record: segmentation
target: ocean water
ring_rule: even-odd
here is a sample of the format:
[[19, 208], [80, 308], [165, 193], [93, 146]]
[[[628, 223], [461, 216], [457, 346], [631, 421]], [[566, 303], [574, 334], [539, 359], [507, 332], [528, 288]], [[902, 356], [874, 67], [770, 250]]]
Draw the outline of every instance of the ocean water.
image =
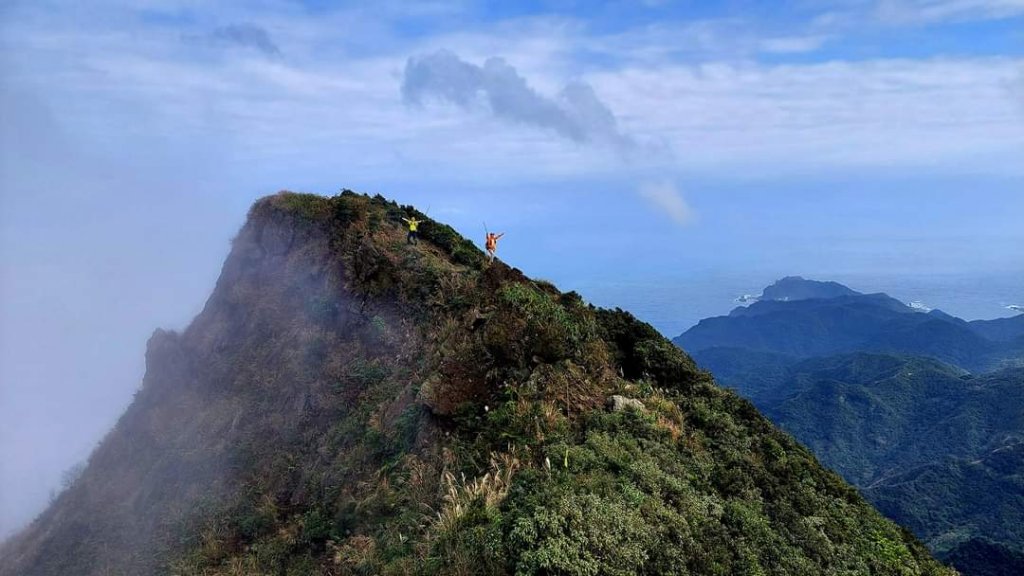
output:
[[[654, 280], [589, 281], [568, 284], [588, 301], [599, 306], [625, 309], [652, 325], [669, 338], [677, 336], [704, 318], [724, 315], [737, 306], [744, 295], [759, 295], [764, 288], [785, 274], [707, 272], [683, 277], [671, 277]], [[938, 309], [967, 320], [996, 318], [1014, 316], [1024, 310], [1009, 307], [1024, 306], [1024, 271], [983, 274], [836, 274], [824, 275], [801, 274], [810, 279], [837, 281], [863, 293], [883, 292], [908, 304], [930, 309]]]

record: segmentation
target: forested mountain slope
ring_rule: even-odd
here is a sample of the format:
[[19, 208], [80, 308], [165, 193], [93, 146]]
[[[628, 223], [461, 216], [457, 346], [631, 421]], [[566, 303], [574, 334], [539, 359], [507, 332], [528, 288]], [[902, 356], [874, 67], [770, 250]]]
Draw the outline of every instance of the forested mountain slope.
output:
[[[871, 574], [888, 575], [948, 574], [913, 536], [879, 515], [859, 494], [737, 395], [720, 388], [683, 353], [649, 327], [621, 311], [600, 310], [499, 262], [489, 266], [474, 245], [409, 207], [350, 193], [331, 198], [284, 193], [256, 202], [203, 312], [181, 333], [158, 331], [148, 343], [146, 379], [131, 406], [90, 459], [84, 474], [41, 517], [0, 551], [0, 575], [9, 576], [144, 574], [694, 574]], [[419, 245], [407, 244], [401, 218], [424, 218]]]

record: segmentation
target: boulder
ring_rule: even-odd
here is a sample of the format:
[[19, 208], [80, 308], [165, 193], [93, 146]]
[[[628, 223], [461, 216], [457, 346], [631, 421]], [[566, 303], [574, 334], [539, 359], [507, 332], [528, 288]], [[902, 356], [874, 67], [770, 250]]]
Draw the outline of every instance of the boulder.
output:
[[607, 406], [613, 412], [621, 412], [630, 409], [636, 410], [641, 412], [645, 411], [645, 405], [639, 400], [630, 398], [619, 395], [613, 395], [608, 399]]

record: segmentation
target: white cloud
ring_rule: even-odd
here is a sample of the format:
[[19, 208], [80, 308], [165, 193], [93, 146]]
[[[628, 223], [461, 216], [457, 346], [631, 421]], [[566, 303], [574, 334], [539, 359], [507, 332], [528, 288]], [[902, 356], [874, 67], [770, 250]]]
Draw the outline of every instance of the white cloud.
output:
[[614, 114], [597, 96], [590, 85], [579, 81], [573, 81], [563, 87], [557, 99], [545, 96], [537, 92], [517, 70], [502, 58], [491, 57], [481, 66], [466, 62], [450, 51], [442, 50], [431, 54], [410, 58], [406, 64], [401, 87], [403, 98], [408, 104], [421, 105], [426, 98], [434, 98], [456, 104], [468, 110], [482, 98], [487, 101], [490, 112], [496, 117], [523, 124], [547, 129], [574, 142], [606, 144], [625, 153], [636, 145], [632, 138], [620, 131]]
[[639, 195], [666, 214], [675, 223], [682, 226], [690, 224], [696, 219], [694, 212], [674, 183], [667, 180], [643, 183], [638, 190]]
[[879, 0], [875, 8], [875, 14], [882, 21], [893, 24], [908, 24], [913, 25], [938, 23], [952, 21], [992, 20], [1016, 17], [1024, 14], [1024, 0]]
[[689, 169], [755, 175], [770, 171], [826, 172], [836, 169], [873, 167], [889, 169], [955, 171], [959, 170], [1021, 173], [1022, 165], [1013, 159], [1024, 156], [1024, 115], [1006, 86], [1015, 79], [1024, 60], [1009, 58], [887, 60], [768, 66], [752, 64], [713, 63], [691, 66], [634, 67], [591, 75], [588, 79], [618, 113], [625, 128], [636, 134], [658, 133], [665, 138]]
[[[1024, 153], [1024, 115], [1013, 91], [1024, 59], [1000, 57], [886, 60], [770, 65], [722, 57], [720, 40], [745, 26], [736, 20], [650, 27], [610, 37], [595, 35], [576, 22], [557, 18], [519, 20], [408, 40], [395, 36], [384, 23], [350, 12], [312, 16], [284, 9], [262, 13], [237, 9], [197, 25], [207, 33], [222, 22], [249, 21], [270, 33], [283, 56], [269, 59], [254, 51], [218, 59], [181, 40], [181, 33], [153, 25], [136, 34], [104, 20], [54, 22], [37, 13], [16, 28], [9, 22], [0, 41], [5, 53], [4, 79], [26, 86], [43, 98], [61, 127], [99, 149], [172, 150], [176, 146], [215, 148], [209, 162], [233, 166], [293, 167], [309, 174], [334, 173], [341, 157], [348, 174], [393, 175], [397, 158], [403, 173], [449, 165], [466, 177], [537, 177], [622, 173], [615, 151], [552, 137], [550, 133], [449, 107], [432, 107], [428, 115], [405, 106], [399, 91], [407, 58], [449, 46], [472, 63], [499, 54], [536, 95], [556, 103], [561, 88], [574, 82], [594, 86], [590, 119], [614, 119], [598, 133], [656, 143], [675, 153], [647, 154], [633, 160], [630, 169], [704, 171], [732, 175], [756, 175], [771, 171], [826, 171], [853, 167], [1020, 172], [1023, 168], [1010, 160]], [[808, 51], [826, 37], [812, 36], [774, 36], [758, 40], [759, 50]], [[629, 56], [597, 67], [586, 60], [592, 51], [611, 54], [620, 49]], [[678, 46], [691, 46], [701, 62], [675, 56]], [[380, 41], [370, 50], [357, 50], [371, 34]], [[581, 117], [565, 125], [579, 127]]]
[[761, 41], [760, 46], [761, 50], [765, 52], [779, 54], [791, 54], [812, 52], [816, 51], [822, 47], [829, 38], [823, 35], [812, 35], [810, 36], [794, 36], [769, 38]]

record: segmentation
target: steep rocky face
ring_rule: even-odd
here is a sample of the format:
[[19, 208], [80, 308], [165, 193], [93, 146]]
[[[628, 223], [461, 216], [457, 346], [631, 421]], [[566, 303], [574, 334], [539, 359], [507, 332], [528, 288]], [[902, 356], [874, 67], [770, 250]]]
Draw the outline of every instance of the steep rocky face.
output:
[[[34, 524], [0, 551], [0, 574], [612, 574], [947, 574], [911, 536], [883, 519], [835, 475], [821, 468], [805, 449], [767, 423], [749, 403], [719, 388], [672, 344], [624, 312], [598, 310], [544, 282], [534, 282], [499, 262], [487, 267], [479, 250], [451, 230], [408, 207], [351, 193], [332, 198], [282, 193], [254, 204], [204, 312], [181, 334], [158, 331], [149, 342], [146, 378], [132, 405], [91, 458], [85, 473]], [[425, 220], [419, 246], [406, 245], [400, 219], [412, 215]], [[643, 409], [606, 410], [611, 396], [640, 401]]]

